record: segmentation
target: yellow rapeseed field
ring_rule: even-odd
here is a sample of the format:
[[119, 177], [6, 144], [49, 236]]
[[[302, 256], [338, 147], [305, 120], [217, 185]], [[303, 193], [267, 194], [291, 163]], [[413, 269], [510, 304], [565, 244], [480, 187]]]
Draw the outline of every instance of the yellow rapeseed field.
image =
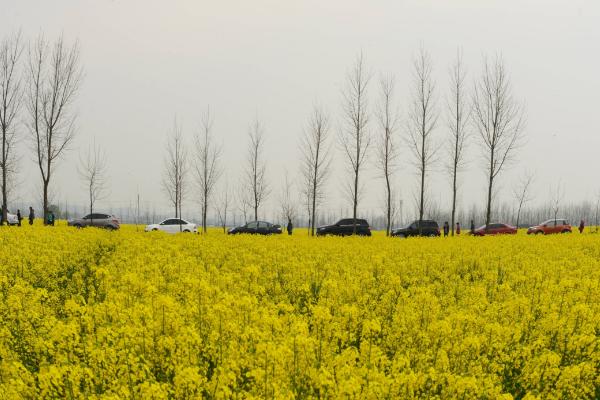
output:
[[0, 397], [7, 399], [70, 398], [101, 399], [250, 399], [254, 398], [431, 399], [571, 399], [600, 398], [600, 236], [591, 233], [549, 236], [473, 237], [395, 240], [378, 234], [370, 238], [310, 238], [301, 233], [269, 237], [227, 236], [216, 229], [205, 236], [145, 233], [127, 225], [117, 232], [57, 227], [0, 228]]

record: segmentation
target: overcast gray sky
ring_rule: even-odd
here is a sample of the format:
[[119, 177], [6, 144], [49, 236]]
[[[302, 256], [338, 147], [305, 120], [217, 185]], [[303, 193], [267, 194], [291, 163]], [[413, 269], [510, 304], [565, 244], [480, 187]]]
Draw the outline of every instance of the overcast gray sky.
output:
[[[600, 188], [598, 177], [598, 152], [600, 145], [600, 2], [596, 0], [463, 0], [449, 1], [268, 0], [208, 1], [0, 0], [0, 38], [20, 28], [27, 40], [42, 32], [51, 40], [62, 33], [70, 41], [80, 41], [85, 78], [76, 105], [79, 113], [77, 138], [55, 175], [56, 198], [83, 205], [86, 196], [76, 171], [80, 151], [94, 139], [108, 151], [111, 196], [99, 206], [127, 206], [139, 191], [144, 202], [162, 210], [169, 206], [161, 187], [165, 142], [175, 116], [181, 122], [190, 147], [204, 109], [209, 105], [215, 117], [215, 134], [223, 143], [227, 179], [232, 187], [238, 183], [245, 154], [249, 124], [258, 117], [266, 128], [268, 178], [273, 190], [266, 208], [274, 207], [285, 168], [294, 177], [298, 170], [298, 139], [314, 103], [322, 104], [331, 115], [335, 136], [341, 115], [340, 94], [346, 73], [361, 49], [369, 69], [377, 76], [380, 72], [394, 74], [403, 119], [406, 113], [410, 90], [411, 60], [421, 43], [432, 55], [440, 107], [448, 88], [448, 69], [458, 46], [463, 50], [470, 80], [480, 73], [482, 56], [502, 53], [511, 78], [515, 96], [526, 104], [526, 142], [515, 163], [501, 178], [502, 197], [507, 199], [515, 179], [526, 168], [535, 171], [537, 201], [541, 203], [548, 194], [550, 185], [560, 180], [565, 186], [568, 201], [592, 198]], [[485, 186], [480, 150], [475, 144], [467, 151], [471, 162], [462, 179], [462, 206], [467, 207], [475, 201], [484, 206]], [[31, 155], [22, 147], [20, 183], [15, 196], [20, 203], [37, 202], [40, 179]], [[395, 182], [411, 212], [416, 185], [416, 173], [405, 146]], [[341, 186], [346, 170], [338, 145], [334, 147], [336, 158], [329, 183], [326, 208], [347, 207]], [[383, 184], [371, 166], [363, 175], [367, 190], [361, 210], [380, 208]], [[431, 175], [430, 195], [447, 208], [451, 186], [440, 169]], [[442, 122], [435, 133], [440, 142], [448, 134]], [[199, 208], [191, 197], [184, 208]], [[372, 82], [371, 95], [375, 95], [376, 81]]]

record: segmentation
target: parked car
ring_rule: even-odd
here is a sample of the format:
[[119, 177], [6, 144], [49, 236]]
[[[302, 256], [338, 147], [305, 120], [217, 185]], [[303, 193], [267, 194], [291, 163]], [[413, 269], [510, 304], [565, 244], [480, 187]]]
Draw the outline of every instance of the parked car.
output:
[[[353, 218], [345, 218], [347, 219], [342, 219], [332, 225], [329, 225], [318, 227], [316, 232], [317, 236], [331, 235], [340, 236], [351, 236], [354, 232], [354, 225], [355, 223]], [[364, 219], [356, 219], [356, 230], [355, 234], [361, 236], [371, 236], [371, 231], [368, 222]]]
[[[419, 221], [417, 220], [402, 228], [392, 230], [391, 235], [397, 237], [402, 237], [419, 236]], [[431, 237], [440, 236], [440, 230], [438, 225], [436, 221], [430, 220], [422, 220], [420, 236], [424, 236]]]
[[507, 234], [517, 234], [517, 228], [513, 226], [507, 224], [501, 223], [492, 223], [488, 225], [487, 230], [485, 225], [478, 228], [473, 232], [473, 235], [478, 236], [490, 235]]
[[145, 232], [154, 231], [161, 231], [169, 233], [198, 233], [198, 228], [197, 224], [182, 219], [176, 218], [168, 218], [157, 224], [150, 224], [145, 227]]
[[67, 221], [67, 225], [79, 228], [89, 227], [90, 226], [103, 228], [111, 230], [115, 230], [120, 228], [120, 223], [117, 217], [108, 214], [98, 213], [92, 213], [87, 215], [82, 218], [76, 219], [71, 219]]
[[18, 218], [16, 214], [12, 214], [8, 212], [7, 213], [7, 224], [10, 226], [18, 225]]
[[542, 234], [565, 233], [571, 233], [572, 231], [571, 225], [569, 224], [568, 220], [564, 219], [551, 219], [546, 221], [545, 221], [538, 225], [528, 228], [527, 234]]
[[272, 234], [281, 234], [282, 230], [280, 225], [274, 224], [268, 222], [262, 221], [252, 221], [240, 226], [229, 229], [228, 234], [244, 234], [242, 233], [251, 234], [269, 235]]

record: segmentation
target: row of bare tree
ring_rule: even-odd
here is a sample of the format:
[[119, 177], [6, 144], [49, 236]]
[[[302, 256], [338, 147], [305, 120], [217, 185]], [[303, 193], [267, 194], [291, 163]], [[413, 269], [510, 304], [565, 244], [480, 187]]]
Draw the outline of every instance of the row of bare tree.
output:
[[[400, 131], [400, 117], [396, 101], [394, 76], [382, 76], [379, 83], [379, 100], [374, 110], [375, 124], [371, 126], [371, 114], [368, 102], [368, 93], [371, 75], [365, 66], [363, 55], [359, 55], [348, 76], [343, 96], [343, 125], [340, 130], [340, 142], [350, 170], [350, 180], [347, 188], [355, 222], [361, 193], [361, 173], [370, 156], [370, 148], [373, 143], [376, 147], [373, 159], [384, 180], [386, 232], [389, 236], [395, 211], [395, 204], [393, 184], [401, 144], [405, 144], [411, 150], [419, 181], [419, 188], [416, 200], [419, 221], [423, 220], [427, 209], [428, 177], [434, 166], [443, 159], [451, 181], [451, 224], [453, 235], [459, 186], [459, 175], [466, 163], [465, 150], [471, 141], [481, 146], [488, 179], [485, 224], [489, 224], [492, 216], [495, 181], [512, 159], [519, 145], [523, 130], [523, 108], [513, 97], [508, 77], [501, 57], [496, 57], [492, 62], [484, 58], [481, 76], [473, 82], [472, 90], [468, 90], [466, 72], [460, 50], [449, 71], [450, 91], [447, 96], [446, 133], [436, 138], [437, 125], [440, 114], [437, 104], [436, 86], [432, 74], [432, 60], [422, 47], [413, 62], [413, 83], [405, 127]], [[322, 198], [322, 186], [328, 165], [326, 157], [319, 159], [319, 151], [324, 145], [322, 132], [327, 120], [322, 111], [316, 109], [305, 143], [305, 161], [304, 176], [310, 189], [307, 193], [308, 212], [314, 222], [315, 199]], [[441, 156], [439, 151], [445, 143], [448, 153]], [[311, 234], [315, 229], [311, 223]], [[318, 162], [324, 163], [320, 169]]]
[[[450, 91], [445, 97], [447, 130], [437, 129], [440, 112], [431, 58], [422, 47], [413, 61], [413, 82], [406, 118], [399, 113], [394, 76], [382, 76], [379, 81], [377, 100], [374, 108], [369, 103], [372, 77], [361, 53], [348, 73], [343, 93], [342, 123], [338, 128], [338, 141], [350, 172], [346, 187], [355, 225], [360, 204], [364, 170], [368, 162], [376, 166], [384, 181], [386, 232], [390, 234], [398, 191], [395, 184], [400, 148], [404, 145], [411, 151], [419, 182], [416, 200], [419, 221], [426, 217], [429, 175], [433, 168], [440, 163], [447, 167], [451, 183], [451, 225], [454, 229], [461, 169], [466, 165], [465, 149], [472, 142], [481, 146], [488, 177], [485, 224], [489, 224], [493, 211], [494, 183], [513, 158], [523, 131], [523, 109], [513, 96], [502, 58], [484, 59], [482, 73], [468, 90], [467, 76], [460, 51], [449, 71]], [[9, 195], [19, 157], [15, 153], [15, 145], [26, 131], [35, 155], [41, 179], [44, 220], [48, 212], [49, 194], [56, 161], [65, 153], [74, 137], [76, 126], [75, 99], [83, 77], [78, 43], [68, 45], [62, 36], [52, 43], [41, 36], [26, 44], [20, 32], [3, 39], [0, 45], [0, 122], [1, 146], [0, 163], [2, 198], [2, 223], [6, 221]], [[208, 109], [202, 117], [202, 127], [194, 139], [193, 160], [188, 152], [180, 124], [176, 120], [168, 141], [163, 187], [175, 211], [175, 217], [181, 218], [183, 201], [188, 195], [188, 172], [192, 169], [202, 213], [202, 229], [206, 232], [208, 210], [214, 203], [221, 225], [226, 225], [228, 211], [234, 200], [226, 184], [220, 199], [213, 202], [218, 181], [224, 173], [221, 165], [222, 147], [214, 138], [212, 113]], [[314, 106], [301, 138], [300, 189], [309, 223], [310, 234], [314, 234], [319, 208], [325, 198], [325, 187], [332, 160], [331, 119], [322, 106]], [[265, 141], [264, 127], [258, 119], [250, 126], [246, 163], [235, 201], [246, 220], [249, 214], [258, 220], [259, 211], [271, 192], [266, 176]], [[88, 192], [90, 213], [93, 212], [95, 202], [106, 194], [106, 155], [95, 143], [80, 160], [80, 174]], [[293, 220], [297, 206], [287, 171], [279, 200], [282, 216]], [[439, 151], [446, 143], [448, 152], [444, 155]]]
[[48, 40], [41, 34], [34, 40], [26, 43], [20, 31], [10, 36], [3, 38], [0, 44], [0, 129], [2, 150], [0, 158], [2, 201], [2, 224], [6, 223], [9, 195], [15, 181], [15, 177], [19, 155], [15, 153], [17, 143], [26, 136], [33, 152], [40, 174], [42, 190], [42, 200], [45, 222], [48, 211], [49, 194], [56, 163], [64, 154], [74, 137], [76, 126], [76, 114], [74, 110], [74, 102], [82, 81], [83, 73], [79, 58], [80, 52], [78, 43], [68, 44], [62, 36], [52, 42]]
[[[384, 181], [386, 232], [390, 234], [392, 222], [397, 210], [396, 204], [395, 175], [398, 166], [399, 150], [403, 143], [411, 151], [419, 180], [419, 189], [416, 198], [419, 220], [423, 220], [427, 209], [429, 173], [440, 163], [446, 167], [451, 181], [451, 223], [453, 235], [458, 199], [459, 175], [466, 164], [465, 149], [472, 142], [481, 146], [487, 178], [485, 225], [489, 224], [492, 216], [495, 183], [499, 175], [512, 160], [519, 145], [523, 130], [523, 108], [514, 98], [502, 58], [497, 56], [491, 61], [484, 57], [482, 71], [469, 91], [466, 72], [460, 50], [449, 70], [450, 90], [446, 97], [446, 130], [436, 136], [440, 113], [435, 83], [433, 79], [431, 57], [422, 47], [413, 62], [413, 84], [404, 129], [400, 129], [402, 119], [398, 109], [394, 76], [382, 76], [379, 81], [378, 100], [375, 107], [370, 108], [369, 93], [372, 75], [366, 67], [363, 55], [359, 55], [347, 76], [343, 96], [342, 120], [338, 139], [349, 173], [346, 189], [356, 227], [357, 213], [359, 209], [364, 169], [368, 162], [376, 166]], [[322, 106], [314, 106], [301, 139], [302, 158], [300, 163], [301, 191], [309, 227], [309, 234], [314, 235], [319, 208], [325, 197], [325, 187], [332, 159], [330, 132], [330, 118]], [[266, 176], [264, 126], [257, 120], [250, 126], [247, 157], [237, 199], [238, 206], [246, 221], [250, 212], [257, 221], [260, 209], [271, 191]], [[207, 114], [203, 119], [201, 136], [197, 137], [194, 163], [202, 210], [203, 230], [206, 231], [206, 218], [210, 200], [222, 171], [219, 161], [223, 149], [215, 143], [211, 131], [213, 122]], [[164, 187], [175, 209], [176, 217], [180, 214], [185, 185], [186, 157], [180, 130], [176, 125], [168, 149]], [[297, 212], [288, 172], [279, 199], [282, 217], [292, 220]], [[227, 188], [216, 207], [221, 225], [226, 226], [226, 215], [232, 199]], [[519, 201], [521, 208], [525, 200], [526, 188]], [[444, 145], [448, 150], [446, 155], [439, 151]]]

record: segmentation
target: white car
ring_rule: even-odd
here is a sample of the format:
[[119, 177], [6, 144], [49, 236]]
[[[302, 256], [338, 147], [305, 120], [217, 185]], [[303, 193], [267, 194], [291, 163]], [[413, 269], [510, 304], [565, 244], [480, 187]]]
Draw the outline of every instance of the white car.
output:
[[151, 224], [146, 226], [145, 230], [146, 232], [153, 231], [161, 231], [169, 233], [177, 233], [181, 232], [190, 233], [198, 233], [198, 228], [196, 224], [186, 221], [182, 219], [174, 218], [169, 218], [157, 224]]
[[18, 219], [17, 215], [9, 213], [7, 213], [7, 221], [8, 225], [18, 225]]

